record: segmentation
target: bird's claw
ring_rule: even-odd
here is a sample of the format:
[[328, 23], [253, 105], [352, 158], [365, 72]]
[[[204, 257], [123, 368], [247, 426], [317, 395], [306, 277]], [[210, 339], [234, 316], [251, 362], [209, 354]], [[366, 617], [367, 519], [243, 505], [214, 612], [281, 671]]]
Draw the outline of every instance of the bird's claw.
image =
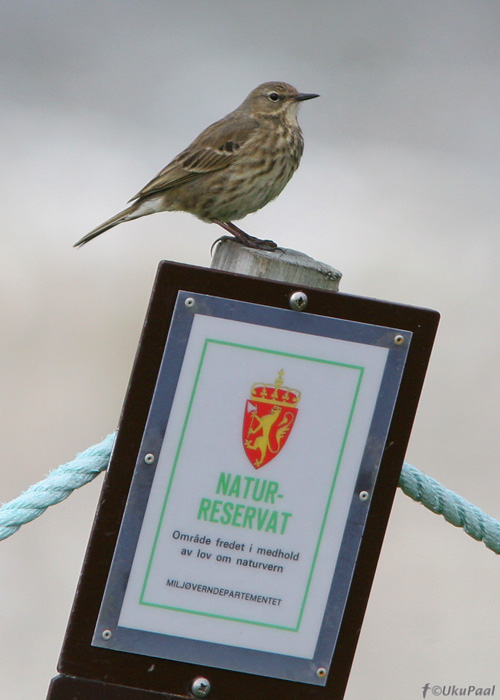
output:
[[216, 245], [221, 242], [225, 240], [235, 240], [231, 237], [226, 235], [222, 235], [216, 239], [215, 240], [212, 244], [210, 250], [210, 255], [213, 256], [213, 251]]

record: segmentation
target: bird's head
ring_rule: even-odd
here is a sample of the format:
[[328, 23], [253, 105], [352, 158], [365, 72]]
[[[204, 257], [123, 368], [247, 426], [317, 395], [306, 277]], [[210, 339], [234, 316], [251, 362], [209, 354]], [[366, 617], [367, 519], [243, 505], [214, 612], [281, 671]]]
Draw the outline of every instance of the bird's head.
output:
[[296, 115], [299, 104], [303, 101], [315, 98], [319, 96], [318, 94], [308, 93], [300, 93], [292, 85], [282, 82], [268, 82], [258, 86], [250, 93], [240, 107], [248, 110], [255, 115]]

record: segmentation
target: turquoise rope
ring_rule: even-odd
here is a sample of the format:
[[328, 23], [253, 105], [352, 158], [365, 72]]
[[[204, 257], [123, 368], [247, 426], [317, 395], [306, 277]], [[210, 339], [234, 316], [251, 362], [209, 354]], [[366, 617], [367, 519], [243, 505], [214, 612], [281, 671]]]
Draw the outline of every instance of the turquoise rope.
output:
[[434, 513], [442, 515], [446, 521], [457, 527], [463, 528], [466, 533], [473, 538], [484, 543], [490, 549], [500, 555], [500, 522], [485, 513], [479, 508], [445, 487], [433, 478], [426, 475], [413, 466], [405, 462], [400, 476], [399, 485], [403, 492], [414, 500], [421, 503]]
[[5, 539], [13, 534], [23, 525], [40, 516], [48, 507], [64, 500], [76, 489], [93, 480], [99, 473], [107, 468], [114, 442], [115, 434], [110, 434], [100, 443], [89, 448], [80, 454], [72, 461], [58, 467], [50, 472], [45, 479], [29, 487], [26, 491], [16, 498], [0, 506], [0, 540]]
[[[45, 479], [32, 486], [18, 497], [0, 507], [0, 540], [5, 539], [16, 532], [22, 525], [38, 517], [50, 506], [60, 502], [69, 496], [73, 491], [94, 479], [99, 473], [107, 468], [115, 439], [115, 434], [110, 434], [104, 440], [81, 453], [73, 460], [51, 471]], [[463, 528], [466, 533], [500, 555], [500, 522], [485, 513], [477, 507], [443, 486], [405, 461], [398, 484], [404, 493], [433, 512], [442, 515], [446, 521], [457, 527]]]

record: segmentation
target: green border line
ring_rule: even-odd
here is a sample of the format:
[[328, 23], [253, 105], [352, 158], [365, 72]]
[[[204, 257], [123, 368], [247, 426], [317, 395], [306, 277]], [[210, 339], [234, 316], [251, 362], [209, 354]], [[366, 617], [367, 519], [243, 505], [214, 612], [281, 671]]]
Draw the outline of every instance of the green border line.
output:
[[141, 591], [139, 604], [148, 604], [144, 599], [144, 595], [157, 544], [161, 530], [168, 500], [183, 442], [192, 406], [207, 348], [208, 339], [206, 339], [202, 351], [199, 364], [195, 378], [194, 384], [189, 403], [178, 446], [174, 460], [173, 466], [159, 520], [158, 526], [156, 531], [143, 585]]
[[[302, 621], [325, 528], [338, 475], [343, 457], [357, 402], [365, 367], [328, 360], [279, 351], [227, 341], [206, 338], [202, 350], [199, 363], [178, 444], [169, 481], [152, 547], [138, 604], [142, 605], [209, 617], [250, 624], [276, 629], [297, 632]], [[292, 627], [276, 625], [257, 621], [243, 619], [149, 602], [144, 599], [146, 589], [158, 542], [162, 528], [169, 496], [176, 471], [198, 384], [209, 343], [228, 346], [247, 350], [260, 352], [309, 361], [337, 366], [358, 371], [359, 375], [341, 447], [327, 501], [313, 558], [296, 626]]]

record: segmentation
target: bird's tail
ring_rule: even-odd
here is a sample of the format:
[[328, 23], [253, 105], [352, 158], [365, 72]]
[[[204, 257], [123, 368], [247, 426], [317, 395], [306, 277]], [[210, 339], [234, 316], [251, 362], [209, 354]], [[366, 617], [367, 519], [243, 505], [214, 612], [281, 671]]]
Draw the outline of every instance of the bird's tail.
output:
[[87, 243], [94, 238], [120, 223], [133, 219], [143, 215], [137, 212], [139, 207], [137, 202], [106, 221], [102, 224], [91, 231], [75, 243], [73, 247], [80, 247]]

